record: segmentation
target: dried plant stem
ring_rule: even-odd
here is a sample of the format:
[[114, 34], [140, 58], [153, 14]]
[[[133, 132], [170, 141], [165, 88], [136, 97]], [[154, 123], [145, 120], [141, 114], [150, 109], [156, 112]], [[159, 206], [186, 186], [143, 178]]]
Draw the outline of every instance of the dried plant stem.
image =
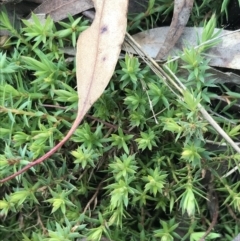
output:
[[[172, 78], [166, 73], [162, 67], [157, 64], [157, 62], [150, 57], [144, 52], [136, 41], [127, 33], [125, 39], [125, 40], [139, 55], [153, 71], [156, 75], [160, 77], [163, 81], [178, 98], [182, 98], [183, 97], [176, 93], [177, 90], [181, 95], [182, 95], [184, 91], [188, 90], [187, 89], [177, 77], [168, 67], [165, 63], [164, 68], [171, 74]], [[237, 153], [240, 153], [240, 149], [238, 146], [228, 135], [218, 124], [204, 108], [201, 104], [198, 104], [199, 111], [200, 111], [202, 115], [209, 123], [225, 140]], [[238, 167], [238, 166], [233, 169], [232, 169], [230, 174], [226, 174], [222, 177], [226, 177], [239, 168]]]
[[104, 178], [99, 184], [94, 194], [87, 204], [84, 209], [83, 214], [85, 214], [90, 205], [95, 199], [97, 196], [97, 195], [99, 192], [102, 186], [104, 181], [106, 180]]

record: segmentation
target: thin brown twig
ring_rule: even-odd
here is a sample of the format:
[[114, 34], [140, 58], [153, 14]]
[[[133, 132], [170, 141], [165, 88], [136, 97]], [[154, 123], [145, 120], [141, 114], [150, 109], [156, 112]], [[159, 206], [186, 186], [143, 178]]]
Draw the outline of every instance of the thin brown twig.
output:
[[212, 229], [213, 229], [217, 222], [218, 216], [218, 211], [217, 209], [215, 213], [214, 213], [212, 221], [208, 229], [205, 233], [201, 239], [198, 240], [200, 241], [205, 241], [205, 239], [210, 233]]
[[37, 217], [37, 225], [38, 223], [41, 227], [43, 231], [43, 234], [47, 234], [47, 230], [42, 222], [39, 212], [38, 206], [36, 209], [38, 219]]
[[85, 214], [87, 210], [93, 201], [94, 201], [100, 190], [104, 181], [106, 180], [104, 178], [99, 184], [94, 194], [90, 200], [88, 202], [84, 209], [83, 214]]
[[[211, 202], [210, 206], [212, 207], [214, 203], [214, 211], [212, 215], [212, 221], [209, 227], [205, 233], [202, 238], [199, 239], [199, 241], [205, 241], [205, 238], [209, 235], [211, 231], [214, 227], [216, 225], [219, 213], [219, 208], [218, 199], [216, 194], [213, 190], [212, 193], [210, 190], [211, 195], [213, 195], [212, 199], [213, 198], [215, 199], [211, 200], [210, 198], [209, 202]], [[214, 196], [213, 194], [214, 192]]]
[[231, 215], [236, 222], [240, 222], [240, 221], [239, 217], [238, 219], [231, 207], [227, 204], [226, 204], [229, 214]]

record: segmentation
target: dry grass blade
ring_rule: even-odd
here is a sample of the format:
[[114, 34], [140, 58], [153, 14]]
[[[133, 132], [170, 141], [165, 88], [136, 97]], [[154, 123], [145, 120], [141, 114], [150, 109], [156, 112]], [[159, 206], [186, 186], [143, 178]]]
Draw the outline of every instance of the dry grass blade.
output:
[[[168, 75], [161, 66], [158, 65], [151, 57], [147, 56], [141, 48], [129, 34], [126, 34], [126, 38], [125, 39], [127, 43], [128, 44], [132, 47], [153, 71], [157, 76], [159, 76], [170, 89], [178, 98], [182, 98], [179, 94], [183, 94], [184, 91], [187, 91], [187, 89], [172, 71], [165, 64], [164, 66], [168, 71], [171, 75], [171, 76]], [[218, 124], [204, 108], [201, 104], [198, 104], [199, 111], [200, 111], [202, 115], [212, 126], [225, 140], [237, 153], [240, 153], [240, 149], [238, 146], [228, 135]], [[234, 170], [235, 171], [239, 167], [235, 167]], [[179, 93], [176, 93], [176, 89]]]

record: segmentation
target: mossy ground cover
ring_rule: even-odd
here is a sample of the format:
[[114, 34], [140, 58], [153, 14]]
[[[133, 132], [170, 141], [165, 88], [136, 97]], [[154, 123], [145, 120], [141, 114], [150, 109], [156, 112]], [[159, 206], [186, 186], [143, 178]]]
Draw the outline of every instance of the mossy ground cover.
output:
[[[200, 102], [206, 110], [218, 113], [216, 120], [221, 127], [237, 142], [239, 134], [239, 114], [232, 111], [231, 106], [238, 96], [223, 108], [216, 100], [216, 93], [225, 93], [230, 87], [214, 83], [214, 75], [211, 82], [207, 82], [209, 56], [204, 54], [204, 49], [200, 50], [186, 47], [183, 57], [176, 61], [168, 63], [168, 68], [178, 76], [188, 88], [192, 95], [185, 95], [183, 99], [177, 97], [165, 84], [138, 56], [133, 56], [127, 53], [120, 59], [109, 85], [99, 100], [95, 103], [82, 123], [72, 137], [57, 153], [40, 165], [33, 168], [15, 179], [1, 185], [0, 190], [0, 241], [63, 241], [83, 240], [86, 236], [89, 240], [146, 241], [199, 240], [213, 223], [214, 227], [208, 236], [209, 240], [231, 240], [240, 232], [239, 225], [240, 200], [238, 171], [223, 179], [225, 173], [236, 166], [240, 158], [230, 146], [220, 150], [209, 147], [208, 142], [222, 144], [222, 138], [201, 115], [197, 106]], [[2, 12], [0, 26], [11, 33], [10, 44], [7, 49], [3, 46], [0, 52], [0, 116], [1, 120], [0, 133], [0, 178], [6, 177], [48, 151], [65, 136], [74, 120], [76, 113], [77, 103], [75, 62], [62, 51], [67, 47], [75, 47], [78, 35], [91, 24], [84, 18], [69, 18], [66, 22], [54, 23], [49, 17], [43, 25], [34, 16], [34, 24], [24, 20], [20, 29], [16, 30], [8, 20], [6, 13]], [[227, 12], [226, 1], [195, 1], [189, 26], [204, 26], [206, 35], [205, 41], [213, 37], [212, 28], [221, 26]], [[150, 1], [146, 14], [129, 15], [128, 31], [132, 33], [156, 26], [172, 14], [173, 0]], [[189, 73], [187, 79], [181, 79], [180, 73], [183, 68]], [[209, 18], [214, 11], [216, 18]]]

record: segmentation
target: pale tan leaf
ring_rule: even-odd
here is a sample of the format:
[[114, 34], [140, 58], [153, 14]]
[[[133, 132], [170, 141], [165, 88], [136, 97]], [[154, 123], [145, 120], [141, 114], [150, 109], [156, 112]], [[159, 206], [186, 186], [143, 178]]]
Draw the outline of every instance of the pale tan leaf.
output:
[[71, 128], [65, 137], [59, 143], [43, 156], [32, 162], [16, 173], [4, 179], [0, 180], [0, 183], [5, 182], [17, 176], [32, 167], [42, 162], [48, 158], [70, 138], [78, 126], [88, 110], [96, 100], [100, 97], [110, 80], [115, 68], [124, 38], [127, 24], [127, 12], [128, 0], [94, 0], [94, 4], [96, 9], [96, 15], [92, 25], [80, 35], [77, 45], [76, 65], [77, 71], [77, 84], [79, 99], [77, 116]]
[[101, 95], [108, 83], [113, 73], [121, 49], [121, 45], [124, 39], [126, 28], [126, 18], [127, 0], [110, 1], [108, 0], [102, 1], [100, 0], [96, 0], [97, 6], [97, 12], [91, 28], [84, 32], [80, 37], [77, 44], [77, 71], [78, 91], [80, 99], [79, 105], [79, 109], [82, 109], [83, 115], [88, 109]]

